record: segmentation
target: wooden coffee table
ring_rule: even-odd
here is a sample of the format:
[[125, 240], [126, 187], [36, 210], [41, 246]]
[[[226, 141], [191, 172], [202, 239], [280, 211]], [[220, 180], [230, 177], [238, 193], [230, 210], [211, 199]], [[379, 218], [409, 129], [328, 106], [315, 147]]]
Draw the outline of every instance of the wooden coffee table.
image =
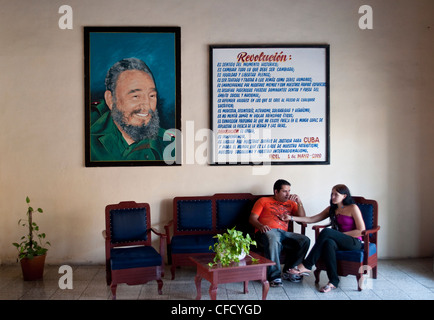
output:
[[237, 282], [244, 282], [244, 294], [248, 293], [248, 281], [256, 280], [260, 280], [263, 286], [262, 293], [262, 300], [266, 300], [269, 288], [269, 283], [267, 280], [267, 267], [275, 264], [274, 262], [263, 257], [251, 251], [250, 255], [254, 258], [259, 260], [256, 262], [252, 262], [251, 256], [248, 256], [238, 263], [232, 263], [231, 265], [224, 267], [219, 264], [209, 268], [208, 262], [212, 262], [213, 256], [207, 255], [200, 255], [189, 257], [197, 266], [197, 272], [195, 277], [195, 281], [197, 292], [196, 300], [201, 300], [201, 280], [205, 279], [211, 283], [209, 290], [209, 293], [211, 300], [216, 300], [218, 284]]

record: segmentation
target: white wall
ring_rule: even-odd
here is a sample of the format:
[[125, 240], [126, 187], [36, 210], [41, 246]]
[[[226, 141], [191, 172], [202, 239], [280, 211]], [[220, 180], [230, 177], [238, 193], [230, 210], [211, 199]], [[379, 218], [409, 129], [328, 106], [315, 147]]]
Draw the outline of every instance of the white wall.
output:
[[[432, 57], [434, 46], [434, 2], [430, 0], [379, 0], [375, 1], [317, 0], [174, 0], [22, 1], [0, 0], [0, 111], [0, 263], [15, 262], [16, 252], [12, 245], [25, 232], [17, 226], [18, 219], [24, 217], [26, 210], [25, 196], [30, 196], [33, 205], [43, 207], [46, 212], [35, 218], [52, 243], [47, 263], [103, 263], [104, 245], [101, 232], [104, 227], [104, 208], [106, 204], [127, 200], [150, 202], [153, 225], [161, 229], [171, 215], [171, 199], [178, 195], [207, 195], [219, 192], [270, 193], [275, 179], [286, 178], [293, 184], [293, 192], [302, 196], [308, 215], [315, 214], [327, 206], [331, 187], [338, 183], [346, 183], [354, 194], [378, 200], [380, 217], [379, 255], [383, 258], [432, 256], [434, 246], [432, 197], [433, 157], [434, 63]], [[181, 26], [182, 96], [182, 127], [192, 120], [196, 129], [207, 128], [209, 116], [208, 44], [331, 44], [331, 164], [326, 166], [273, 166], [267, 175], [254, 175], [250, 166], [214, 167], [189, 163], [179, 167], [84, 168], [84, 102], [83, 26]], [[373, 6], [374, 30], [360, 30], [358, 8], [365, 4]], [[62, 30], [58, 28], [59, 6], [69, 4], [73, 10], [73, 30]]]

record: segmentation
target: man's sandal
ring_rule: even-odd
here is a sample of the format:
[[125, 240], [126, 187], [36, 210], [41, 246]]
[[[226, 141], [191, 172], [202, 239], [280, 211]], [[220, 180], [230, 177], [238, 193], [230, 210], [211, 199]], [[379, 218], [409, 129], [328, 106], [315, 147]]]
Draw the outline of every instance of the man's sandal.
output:
[[293, 274], [293, 275], [306, 276], [310, 276], [311, 272], [309, 271], [300, 272], [297, 268], [292, 268], [287, 271], [287, 272]]
[[333, 285], [334, 284], [329, 283], [328, 284], [320, 289], [320, 292], [326, 293], [331, 291], [337, 288]]

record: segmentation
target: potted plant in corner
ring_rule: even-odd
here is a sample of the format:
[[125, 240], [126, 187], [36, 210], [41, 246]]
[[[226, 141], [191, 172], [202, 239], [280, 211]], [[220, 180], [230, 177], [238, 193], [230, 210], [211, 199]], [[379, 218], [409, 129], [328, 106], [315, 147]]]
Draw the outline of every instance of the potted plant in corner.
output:
[[[231, 229], [227, 229], [227, 232], [223, 234], [218, 234], [214, 237], [218, 239], [218, 240], [214, 245], [209, 247], [210, 250], [213, 250], [216, 254], [212, 262], [208, 263], [210, 267], [220, 262], [222, 266], [228, 266], [232, 262], [238, 262], [248, 255], [250, 251], [250, 245], [257, 245], [255, 240], [251, 239], [250, 235], [248, 234], [244, 237], [242, 231], [237, 231], [235, 227]], [[252, 261], [258, 260], [252, 257]]]
[[[27, 281], [42, 279], [43, 275], [46, 254], [48, 250], [46, 246], [51, 244], [47, 241], [45, 241], [46, 236], [45, 233], [39, 233], [39, 227], [33, 220], [34, 209], [30, 205], [30, 201], [29, 197], [26, 197], [26, 201], [28, 205], [27, 214], [27, 219], [19, 219], [18, 224], [28, 229], [28, 234], [23, 236], [20, 243], [12, 243], [18, 249], [18, 260], [20, 260], [24, 280]], [[40, 207], [35, 211], [42, 213], [43, 211]]]

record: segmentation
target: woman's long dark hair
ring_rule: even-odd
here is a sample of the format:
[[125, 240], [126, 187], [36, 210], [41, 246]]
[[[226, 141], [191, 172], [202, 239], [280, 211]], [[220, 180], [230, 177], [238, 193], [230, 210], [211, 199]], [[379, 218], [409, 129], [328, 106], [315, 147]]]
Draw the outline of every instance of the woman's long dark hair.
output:
[[[346, 206], [355, 203], [352, 197], [349, 189], [346, 185], [340, 184], [338, 184], [332, 188], [333, 191], [333, 189], [340, 194], [345, 195], [346, 195], [346, 197], [343, 201], [343, 205]], [[338, 230], [338, 226], [336, 218], [336, 210], [338, 207], [337, 205], [332, 203], [332, 199], [330, 199], [330, 206], [329, 215], [331, 223], [331, 227], [336, 230]]]

